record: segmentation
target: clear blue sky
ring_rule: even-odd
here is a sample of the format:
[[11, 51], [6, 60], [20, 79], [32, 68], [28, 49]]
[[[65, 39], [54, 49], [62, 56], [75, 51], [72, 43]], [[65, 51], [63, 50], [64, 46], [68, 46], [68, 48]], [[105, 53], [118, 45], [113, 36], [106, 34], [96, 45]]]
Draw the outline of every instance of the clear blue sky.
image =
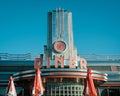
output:
[[74, 41], [75, 45], [78, 49], [79, 54], [93, 53], [96, 54], [120, 54], [120, 0], [0, 0], [0, 53], [6, 52], [9, 53], [42, 53], [43, 51], [43, 47], [46, 43], [47, 35], [46, 37], [47, 31], [47, 12], [57, 8], [59, 7], [64, 9], [69, 10], [73, 13], [73, 27]]

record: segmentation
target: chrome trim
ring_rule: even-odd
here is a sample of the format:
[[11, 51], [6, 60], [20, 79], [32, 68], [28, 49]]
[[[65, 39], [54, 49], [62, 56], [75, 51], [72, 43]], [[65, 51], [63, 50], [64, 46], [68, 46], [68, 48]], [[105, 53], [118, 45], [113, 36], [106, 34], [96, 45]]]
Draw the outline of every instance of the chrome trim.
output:
[[[87, 70], [85, 69], [72, 69], [60, 68], [56, 68], [52, 69], [54, 68], [51, 68], [47, 69], [41, 69], [42, 73], [41, 75], [42, 77], [51, 76], [71, 76], [69, 77], [74, 76], [83, 76], [83, 78], [86, 77], [87, 73]], [[35, 70], [27, 70], [25, 71], [24, 71], [13, 74], [13, 76], [15, 80], [22, 79], [28, 79], [26, 78], [35, 76]], [[107, 81], [108, 80], [107, 75], [106, 73], [102, 73], [97, 71], [92, 70], [93, 73], [92, 76], [94, 79], [100, 79], [98, 78], [104, 79], [101, 81]]]

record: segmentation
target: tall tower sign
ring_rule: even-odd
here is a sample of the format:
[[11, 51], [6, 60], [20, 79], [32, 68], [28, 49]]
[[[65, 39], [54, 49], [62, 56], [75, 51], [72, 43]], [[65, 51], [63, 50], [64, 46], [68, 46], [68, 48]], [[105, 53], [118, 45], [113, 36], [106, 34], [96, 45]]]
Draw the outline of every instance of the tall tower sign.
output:
[[63, 10], [59, 9], [57, 9], [53, 11], [48, 13], [48, 25], [49, 23], [48, 30], [48, 36], [47, 40], [48, 51], [49, 55], [47, 55], [51, 57], [52, 60], [54, 57], [55, 56], [64, 56], [65, 59], [69, 59], [69, 56], [73, 56], [74, 51], [73, 47], [74, 49], [73, 42], [72, 27], [72, 13], [68, 11], [61, 9]]
[[[60, 8], [55, 10], [54, 10], [50, 12], [48, 12], [48, 29], [47, 40], [47, 44], [44, 48], [44, 56], [43, 58], [47, 60], [48, 57], [51, 61], [58, 60], [62, 62], [64, 62], [64, 66], [68, 66], [72, 68], [74, 67], [75, 68], [76, 66], [80, 66], [80, 61], [81, 61], [79, 56], [77, 56], [77, 50], [74, 45], [73, 39], [72, 22], [72, 13], [69, 11], [65, 11], [67, 10], [61, 9]], [[84, 58], [84, 62], [85, 64], [81, 64], [86, 66], [86, 60]], [[51, 65], [55, 64], [53, 63], [49, 64]], [[84, 68], [86, 68], [85, 66]], [[56, 59], [57, 58], [59, 59]]]

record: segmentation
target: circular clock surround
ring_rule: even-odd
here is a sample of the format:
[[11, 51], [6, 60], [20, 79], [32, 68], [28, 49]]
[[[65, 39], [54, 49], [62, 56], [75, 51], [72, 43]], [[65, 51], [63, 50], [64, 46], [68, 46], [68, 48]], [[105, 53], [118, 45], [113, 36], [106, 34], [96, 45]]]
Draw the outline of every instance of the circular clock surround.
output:
[[66, 43], [63, 41], [56, 41], [54, 44], [54, 50], [59, 53], [63, 52], [64, 50], [65, 52], [66, 47]]

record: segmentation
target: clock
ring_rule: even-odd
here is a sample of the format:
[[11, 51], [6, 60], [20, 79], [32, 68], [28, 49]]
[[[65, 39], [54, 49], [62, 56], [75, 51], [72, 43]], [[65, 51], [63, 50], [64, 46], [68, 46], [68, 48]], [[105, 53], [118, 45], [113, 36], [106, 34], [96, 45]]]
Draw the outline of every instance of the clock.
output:
[[66, 43], [63, 41], [56, 41], [54, 44], [54, 50], [59, 53], [63, 52], [64, 50], [65, 52], [66, 47]]

